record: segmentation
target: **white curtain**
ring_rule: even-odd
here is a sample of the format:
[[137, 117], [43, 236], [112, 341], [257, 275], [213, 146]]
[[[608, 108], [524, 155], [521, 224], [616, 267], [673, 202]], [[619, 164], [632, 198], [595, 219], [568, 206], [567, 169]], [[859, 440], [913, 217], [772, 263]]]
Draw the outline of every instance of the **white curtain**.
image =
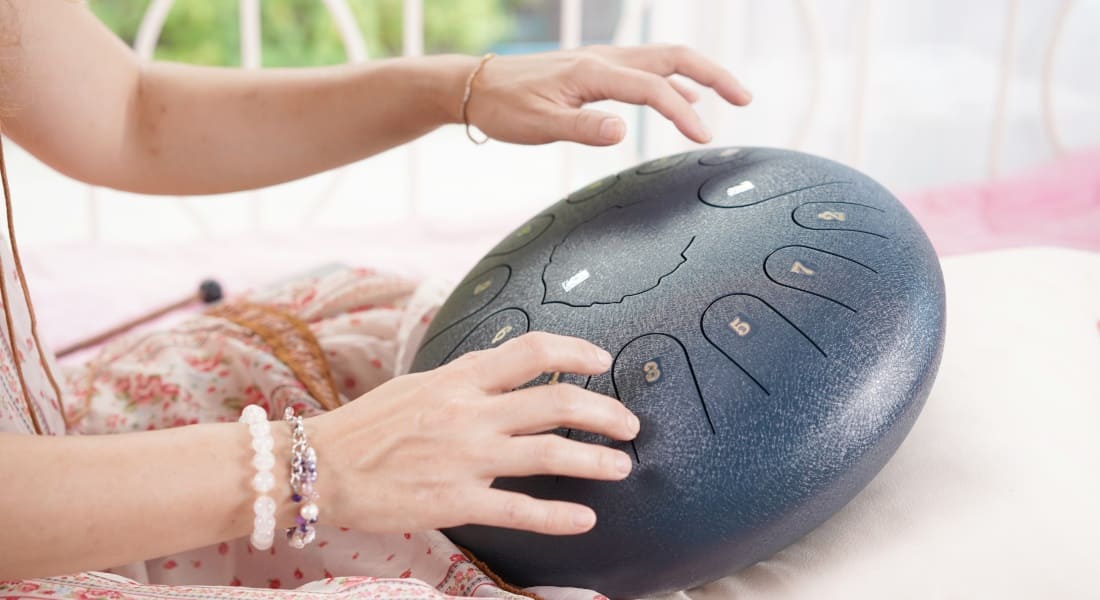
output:
[[[748, 110], [731, 110], [708, 98], [703, 110], [715, 127], [717, 143], [794, 146], [855, 165], [898, 191], [982, 178], [993, 173], [1010, 171], [1052, 159], [1057, 148], [1045, 129], [1041, 103], [1044, 62], [1055, 39], [1050, 88], [1055, 129], [1067, 151], [1100, 144], [1100, 59], [1096, 37], [1100, 30], [1100, 1], [1024, 0], [920, 0], [842, 0], [770, 1], [661, 0], [653, 3], [651, 40], [687, 43], [722, 61], [757, 92], [756, 102]], [[645, 145], [646, 154], [661, 154], [679, 143], [670, 130], [656, 119], [646, 117], [654, 132]], [[1002, 83], [1004, 87], [1002, 142], [991, 150]], [[1063, 9], [1066, 17], [1055, 41], [1056, 23]]]
[[[699, 107], [720, 144], [795, 147], [853, 164], [899, 192], [982, 178], [1053, 160], [1059, 143], [1066, 152], [1100, 143], [1100, 82], [1096, 36], [1100, 31], [1100, 0], [921, 0], [623, 0], [622, 40], [690, 44], [727, 66], [755, 91], [756, 101], [747, 110], [725, 106], [708, 94]], [[619, 105], [604, 107], [621, 113], [632, 127], [627, 141], [619, 147], [596, 149], [575, 146], [519, 147], [496, 143], [473, 147], [458, 127], [442, 129], [417, 143], [415, 187], [407, 149], [397, 149], [346, 169], [341, 175], [325, 174], [251, 195], [152, 201], [108, 190], [92, 190], [54, 173], [13, 147], [11, 165], [22, 241], [27, 244], [80, 241], [156, 243], [329, 227], [355, 229], [392, 224], [441, 227], [449, 231], [500, 230], [584, 183], [643, 159], [693, 147], [652, 112]], [[1055, 137], [1043, 123], [1044, 65], [1050, 63], [1050, 114]], [[411, 213], [414, 194], [421, 213]]]

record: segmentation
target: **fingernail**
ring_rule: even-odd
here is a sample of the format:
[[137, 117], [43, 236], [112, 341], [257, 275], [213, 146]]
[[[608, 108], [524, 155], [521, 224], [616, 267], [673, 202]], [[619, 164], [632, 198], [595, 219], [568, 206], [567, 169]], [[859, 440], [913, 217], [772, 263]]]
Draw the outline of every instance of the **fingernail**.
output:
[[610, 366], [612, 362], [612, 357], [609, 352], [601, 348], [596, 348], [596, 357], [600, 364], [606, 367]]
[[573, 522], [576, 527], [581, 528], [591, 528], [595, 522], [595, 516], [591, 511], [585, 510], [576, 510], [573, 514]]
[[709, 143], [712, 139], [713, 136], [707, 126], [701, 122], [700, 122], [698, 130], [703, 143]]
[[636, 436], [640, 429], [640, 421], [638, 417], [634, 414], [630, 414], [627, 418], [627, 424], [628, 430], [631, 434]]
[[616, 459], [616, 467], [619, 473], [623, 475], [629, 474], [632, 468], [632, 462], [629, 457], [624, 454], [620, 454]]
[[616, 142], [623, 138], [625, 128], [623, 122], [618, 117], [607, 117], [601, 123], [599, 129], [599, 135], [602, 140], [610, 142]]

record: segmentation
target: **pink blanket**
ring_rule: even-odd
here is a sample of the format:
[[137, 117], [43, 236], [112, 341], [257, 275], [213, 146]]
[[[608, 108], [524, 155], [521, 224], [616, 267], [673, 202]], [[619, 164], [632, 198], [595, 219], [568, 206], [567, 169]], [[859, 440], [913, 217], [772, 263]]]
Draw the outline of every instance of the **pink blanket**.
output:
[[960, 185], [901, 195], [902, 199], [926, 230], [940, 255], [951, 255], [1000, 248], [1026, 246], [1062, 246], [1095, 251], [1100, 250], [1100, 148], [1081, 152], [1040, 168], [985, 183]]

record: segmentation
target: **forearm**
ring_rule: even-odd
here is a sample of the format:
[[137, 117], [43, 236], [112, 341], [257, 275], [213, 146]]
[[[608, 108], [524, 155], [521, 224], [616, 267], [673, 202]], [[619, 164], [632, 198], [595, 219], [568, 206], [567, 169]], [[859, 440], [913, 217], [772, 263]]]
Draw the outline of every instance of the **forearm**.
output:
[[88, 170], [87, 178], [108, 186], [146, 193], [203, 194], [248, 189], [291, 180], [342, 165], [393, 148], [458, 118], [464, 76], [472, 66], [470, 57], [442, 56], [425, 58], [380, 60], [369, 64], [311, 69], [245, 71], [153, 63], [143, 69], [134, 93], [120, 159], [114, 166]]
[[[27, 578], [106, 568], [249, 535], [252, 527], [252, 505], [256, 496], [249, 483], [254, 473], [248, 428], [240, 424], [214, 424], [122, 435], [50, 437], [0, 434], [0, 480], [5, 482], [5, 493], [0, 495], [0, 514], [5, 514], [5, 526], [0, 531], [0, 579]], [[285, 429], [275, 430], [276, 486], [271, 493], [280, 507], [278, 515], [280, 526], [292, 521], [285, 467], [289, 454]]]
[[[139, 62], [131, 51], [80, 3], [60, 0], [9, 0], [0, 15], [0, 110], [5, 132], [53, 168], [83, 181], [135, 192], [174, 194], [198, 194], [236, 191], [290, 180], [357, 160], [402, 144], [447, 122], [458, 122], [465, 82], [478, 64], [474, 57], [452, 56], [395, 59], [362, 65], [292, 70], [238, 70]], [[747, 105], [752, 96], [728, 71], [687, 47], [651, 45], [634, 48], [602, 46], [522, 57], [501, 57], [480, 71], [467, 119], [492, 139], [533, 145], [565, 140], [594, 145], [619, 144], [626, 131], [620, 116], [585, 107], [589, 103], [608, 99], [654, 107], [692, 140], [706, 144], [712, 137], [691, 106], [699, 94], [670, 78], [678, 74], [711, 88], [732, 105]]]
[[80, 2], [15, 0], [0, 13], [0, 114], [4, 132], [55, 169], [86, 182], [138, 193], [197, 194], [235, 191], [282, 182], [348, 163], [402, 144], [445, 123], [457, 120], [464, 80], [477, 61], [473, 57], [443, 56], [372, 61], [367, 64], [319, 68], [250, 70], [188, 66], [157, 62], [144, 64]]

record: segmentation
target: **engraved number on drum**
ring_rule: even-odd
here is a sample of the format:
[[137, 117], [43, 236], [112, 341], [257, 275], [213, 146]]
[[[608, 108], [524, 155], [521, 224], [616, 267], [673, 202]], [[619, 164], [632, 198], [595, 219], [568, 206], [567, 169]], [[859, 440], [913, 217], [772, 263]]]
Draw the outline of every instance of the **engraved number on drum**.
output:
[[498, 330], [491, 340], [491, 343], [495, 345], [505, 339], [508, 334], [512, 332], [513, 328], [511, 325], [506, 325], [499, 330]]
[[591, 277], [591, 275], [587, 269], [582, 269], [561, 284], [565, 292], [569, 292], [576, 287]]
[[473, 295], [475, 296], [479, 295], [486, 290], [491, 286], [493, 282], [492, 278], [483, 281], [476, 285], [473, 290]]
[[807, 276], [811, 276], [815, 275], [816, 271], [814, 269], [800, 261], [796, 260], [792, 265], [789, 272], [800, 275]]
[[737, 184], [727, 187], [726, 192], [727, 197], [733, 197], [739, 194], [755, 189], [755, 185], [750, 181], [743, 181]]
[[658, 382], [662, 376], [662, 372], [660, 366], [659, 358], [655, 358], [655, 359], [645, 362], [642, 368], [645, 381], [650, 384]]
[[738, 314], [729, 324], [729, 328], [740, 337], [746, 337], [751, 333], [752, 329], [751, 324], [743, 317], [745, 316]]
[[844, 212], [836, 211], [824, 211], [816, 215], [819, 220], [832, 221], [838, 221], [842, 222], [846, 220], [846, 215]]

